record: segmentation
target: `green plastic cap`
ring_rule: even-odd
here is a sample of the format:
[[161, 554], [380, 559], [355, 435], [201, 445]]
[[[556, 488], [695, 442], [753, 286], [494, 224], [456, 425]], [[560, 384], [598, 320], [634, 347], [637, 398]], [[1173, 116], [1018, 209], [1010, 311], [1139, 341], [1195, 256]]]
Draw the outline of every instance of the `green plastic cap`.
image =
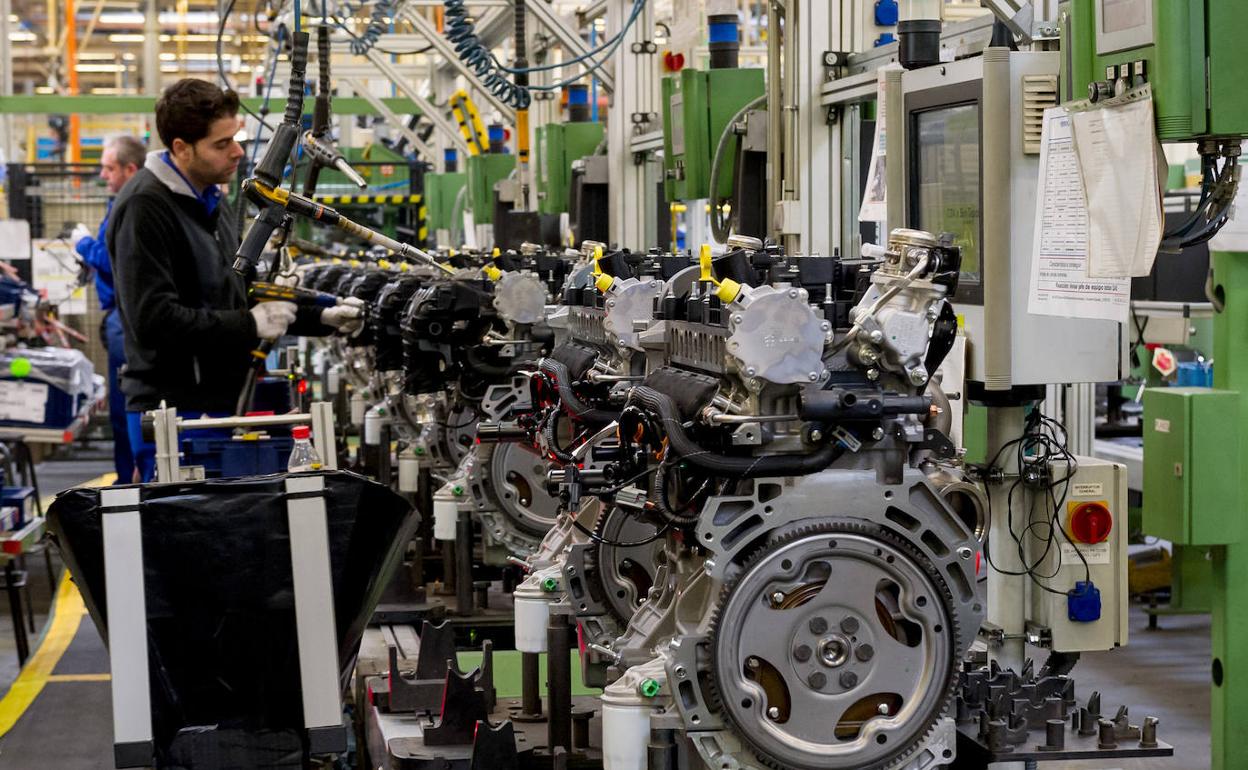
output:
[[462, 496], [464, 492], [464, 488], [460, 485], [455, 485], [452, 489], [452, 494], [456, 496]]
[[653, 698], [657, 696], [661, 690], [661, 686], [659, 682], [653, 679], [648, 678], [641, 682], [638, 689], [641, 695], [647, 698]]
[[555, 591], [558, 587], [558, 582], [556, 578], [552, 577], [547, 577], [542, 581], [541, 586], [543, 591], [550, 592]]
[[13, 377], [21, 379], [29, 376], [32, 370], [32, 365], [29, 359], [24, 357], [17, 357], [10, 362], [9, 369], [10, 373]]

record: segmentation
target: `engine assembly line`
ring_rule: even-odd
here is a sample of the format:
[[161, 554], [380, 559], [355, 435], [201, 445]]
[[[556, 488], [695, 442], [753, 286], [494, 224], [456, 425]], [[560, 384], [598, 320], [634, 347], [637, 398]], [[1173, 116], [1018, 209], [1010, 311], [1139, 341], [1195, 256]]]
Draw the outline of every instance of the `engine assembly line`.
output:
[[[129, 463], [98, 484], [73, 484], [0, 534], [22, 669], [0, 705], [0, 767], [300, 768], [386, 770], [874, 770], [1246, 767], [1232, 747], [1248, 712], [1238, 704], [1242, 452], [1236, 424], [1248, 376], [1238, 354], [1248, 247], [1237, 165], [1248, 116], [1235, 76], [1248, 70], [1230, 2], [1142, 0], [372, 0], [266, 0], [248, 8], [215, 4], [212, 71], [148, 88], [147, 139], [106, 140], [101, 161], [110, 193], [96, 239], [81, 222], [65, 237], [97, 286], [110, 365], [68, 427], [22, 415], [35, 396], [72, 387], [40, 358], [29, 309], [0, 351], [14, 360], [0, 383], [0, 433], [23, 446], [52, 429], [71, 446], [104, 406]], [[100, 729], [112, 747], [87, 763], [33, 750], [22, 736], [62, 681], [89, 682], [108, 698], [54, 707]], [[33, 656], [17, 587], [41, 543], [57, 598]], [[1157, 621], [1209, 613], [1209, 643], [1186, 665]], [[6, 190], [13, 205], [41, 166], [11, 163]], [[253, 79], [235, 53], [249, 34], [260, 54]], [[159, 3], [151, 3], [140, 39], [160, 36]], [[1200, 681], [1199, 711], [1169, 681]], [[41, 278], [16, 268], [10, 280], [29, 297]], [[12, 154], [17, 137], [6, 109], [0, 149]], [[52, 553], [67, 570], [57, 589]]]

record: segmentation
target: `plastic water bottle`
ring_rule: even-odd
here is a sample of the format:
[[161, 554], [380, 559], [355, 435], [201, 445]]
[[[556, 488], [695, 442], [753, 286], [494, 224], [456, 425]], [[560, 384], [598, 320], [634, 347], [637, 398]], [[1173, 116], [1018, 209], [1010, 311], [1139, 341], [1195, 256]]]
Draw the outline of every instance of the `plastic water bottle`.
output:
[[289, 458], [288, 467], [288, 472], [299, 472], [316, 471], [322, 468], [321, 459], [310, 440], [311, 431], [310, 427], [301, 425], [292, 428], [291, 435], [294, 440], [294, 444]]

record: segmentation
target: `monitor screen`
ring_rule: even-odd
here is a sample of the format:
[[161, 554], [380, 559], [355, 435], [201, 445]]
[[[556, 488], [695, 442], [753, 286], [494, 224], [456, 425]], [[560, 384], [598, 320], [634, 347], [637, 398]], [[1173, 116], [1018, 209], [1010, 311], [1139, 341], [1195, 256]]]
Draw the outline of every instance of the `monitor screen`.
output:
[[962, 254], [962, 281], [969, 283], [980, 283], [981, 262], [979, 249], [981, 226], [980, 122], [978, 102], [970, 102], [911, 113], [917, 163], [913, 165], [911, 182], [916, 187], [917, 228], [936, 234], [948, 232], [953, 234]]

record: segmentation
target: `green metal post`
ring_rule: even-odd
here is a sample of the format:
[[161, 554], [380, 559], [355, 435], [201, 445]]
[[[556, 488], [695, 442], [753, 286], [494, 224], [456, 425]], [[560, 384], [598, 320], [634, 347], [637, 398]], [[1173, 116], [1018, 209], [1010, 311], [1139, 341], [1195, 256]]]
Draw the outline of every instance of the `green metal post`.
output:
[[[1239, 742], [1248, 732], [1248, 573], [1248, 543], [1236, 543], [1213, 547], [1212, 638], [1212, 699], [1211, 722], [1212, 744], [1211, 765], [1214, 770], [1232, 770], [1243, 767], [1243, 749]], [[1223, 310], [1215, 314], [1214, 348], [1215, 352], [1215, 387], [1239, 392], [1242, 414], [1248, 415], [1248, 328], [1248, 253], [1214, 253], [1215, 296], [1225, 300]], [[1248, 457], [1241, 437], [1239, 456], [1241, 477], [1248, 473]]]

